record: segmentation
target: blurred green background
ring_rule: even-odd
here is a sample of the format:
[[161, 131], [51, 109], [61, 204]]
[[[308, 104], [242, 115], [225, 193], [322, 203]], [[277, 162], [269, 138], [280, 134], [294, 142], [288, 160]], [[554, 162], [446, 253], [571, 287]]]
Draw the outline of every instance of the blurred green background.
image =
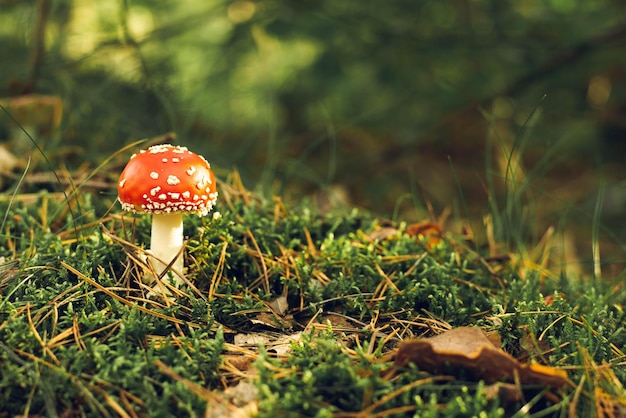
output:
[[[505, 213], [509, 221], [515, 216], [529, 237], [539, 239], [549, 224], [564, 232], [566, 223], [591, 234], [600, 219], [619, 250], [626, 206], [626, 2], [619, 0], [403, 0], [388, 1], [314, 0], [175, 0], [156, 1], [112, 0], [0, 0], [0, 102], [26, 127], [53, 162], [75, 170], [87, 161], [93, 168], [127, 143], [175, 132], [176, 142], [206, 156], [222, 176], [236, 167], [248, 187], [298, 200], [308, 196], [323, 209], [358, 205], [398, 220], [419, 220], [427, 216], [428, 205], [436, 216], [450, 208], [454, 219], [469, 217], [479, 223], [488, 211]], [[23, 157], [35, 151], [2, 111], [0, 129], [5, 146], [22, 161], [12, 171], [24, 170]], [[44, 127], [21, 120], [13, 99], [34, 93], [47, 96], [33, 104]], [[51, 97], [62, 102], [62, 112], [57, 124], [45, 109]], [[589, 236], [582, 234], [582, 251], [590, 253]], [[502, 231], [510, 223], [496, 222]]]

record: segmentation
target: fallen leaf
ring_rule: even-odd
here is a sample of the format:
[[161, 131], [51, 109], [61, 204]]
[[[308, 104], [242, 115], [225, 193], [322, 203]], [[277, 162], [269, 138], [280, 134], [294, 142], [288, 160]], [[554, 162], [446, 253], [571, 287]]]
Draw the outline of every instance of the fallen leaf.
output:
[[273, 314], [269, 312], [260, 312], [250, 319], [251, 324], [277, 330], [285, 329], [289, 329], [292, 327], [292, 323], [289, 321], [290, 317], [286, 318], [282, 318], [281, 316]]
[[550, 358], [548, 354], [551, 348], [547, 340], [538, 340], [535, 336], [526, 329], [525, 330], [525, 334], [519, 339], [520, 353], [517, 357], [520, 362], [526, 362], [529, 358], [534, 358], [546, 359]]
[[406, 233], [410, 236], [421, 238], [428, 238], [427, 242], [428, 246], [433, 246], [437, 244], [440, 240], [443, 233], [443, 229], [439, 225], [426, 221], [421, 222], [409, 225], [406, 230]]
[[256, 359], [252, 356], [248, 356], [240, 354], [223, 354], [222, 357], [223, 362], [228, 369], [228, 366], [236, 370], [244, 372], [244, 371], [248, 371]]
[[274, 339], [269, 333], [264, 333], [238, 334], [234, 336], [234, 345], [242, 347], [247, 346], [255, 346], [262, 345], [266, 348], [268, 352], [273, 352], [279, 355], [284, 355], [292, 351], [292, 343], [298, 343], [301, 339], [301, 332], [297, 332], [289, 335], [284, 335]]
[[498, 398], [505, 403], [512, 403], [519, 402], [523, 400], [523, 394], [520, 387], [512, 383], [502, 383], [498, 382], [487, 386], [483, 389], [483, 393], [490, 399]]
[[260, 344], [267, 344], [271, 340], [269, 336], [265, 334], [259, 333], [253, 333], [245, 334], [241, 333], [234, 336], [234, 344], [238, 346], [256, 346]]
[[[35, 128], [38, 134], [49, 135], [55, 132], [60, 125], [63, 111], [63, 103], [59, 96], [52, 96], [32, 94], [14, 97], [0, 98], [0, 105], [4, 106], [11, 115], [14, 120], [25, 127], [31, 128]], [[12, 127], [14, 124], [11, 119]]]
[[268, 352], [273, 352], [280, 356], [285, 355], [293, 351], [293, 343], [300, 343], [301, 339], [301, 332], [297, 332], [290, 335], [286, 335], [276, 340], [272, 343], [267, 345]]
[[10, 173], [18, 165], [19, 161], [18, 157], [17, 157], [8, 150], [6, 149], [4, 145], [0, 145], [0, 173]]
[[561, 293], [556, 294], [558, 295], [552, 294], [544, 296], [544, 301], [546, 305], [546, 306], [550, 306], [557, 298], [557, 297], [561, 299], [565, 299], [565, 294]]
[[392, 227], [380, 227], [371, 232], [366, 237], [374, 241], [381, 241], [387, 239], [396, 234], [397, 234], [398, 230]]
[[568, 383], [567, 375], [564, 371], [554, 368], [537, 364], [522, 364], [513, 357], [494, 345], [483, 331], [477, 327], [458, 327], [431, 338], [404, 341], [399, 345], [394, 364], [399, 367], [405, 367], [410, 363], [414, 363], [419, 369], [433, 373], [445, 373], [455, 368], [462, 368], [478, 379], [482, 379], [489, 383], [505, 380], [514, 381], [517, 375], [522, 383], [531, 384], [543, 384], [553, 387], [561, 387]]
[[249, 382], [240, 381], [236, 386], [232, 386], [225, 389], [224, 394], [225, 398], [236, 406], [242, 407], [258, 399], [258, 390], [255, 385]]
[[609, 417], [613, 418], [624, 417], [626, 416], [626, 400], [622, 398], [606, 392], [601, 387], [596, 387], [594, 390], [594, 395], [596, 406], [597, 416], [602, 417]]
[[279, 296], [266, 303], [274, 312], [281, 316], [282, 316], [286, 313], [289, 308], [289, 306], [288, 301], [286, 296]]

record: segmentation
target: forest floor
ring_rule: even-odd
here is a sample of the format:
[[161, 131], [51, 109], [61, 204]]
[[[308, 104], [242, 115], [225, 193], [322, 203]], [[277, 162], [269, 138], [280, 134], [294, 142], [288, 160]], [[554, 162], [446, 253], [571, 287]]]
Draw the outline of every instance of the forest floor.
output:
[[219, 216], [185, 218], [187, 286], [169, 296], [155, 294], [142, 280], [146, 273], [145, 249], [149, 242], [150, 217], [123, 214], [111, 196], [82, 191], [28, 195], [15, 194], [3, 200], [0, 281], [0, 417], [21, 416], [345, 416], [626, 416], [625, 313], [626, 294], [622, 281], [562, 274], [546, 267], [552, 243], [544, 240], [522, 251], [511, 251], [488, 238], [479, 242], [469, 233], [454, 233], [431, 219], [415, 223], [385, 220], [363, 210], [352, 209], [337, 213], [318, 213], [309, 202], [292, 205], [277, 197], [267, 199], [245, 190], [236, 172], [220, 183]]

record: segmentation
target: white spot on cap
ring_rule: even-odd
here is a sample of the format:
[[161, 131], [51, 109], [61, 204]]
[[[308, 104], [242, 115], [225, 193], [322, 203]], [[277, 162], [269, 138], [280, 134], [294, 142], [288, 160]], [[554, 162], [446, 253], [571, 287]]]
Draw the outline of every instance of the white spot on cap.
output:
[[170, 185], [176, 185], [180, 183], [181, 182], [179, 178], [178, 177], [173, 175], [169, 175], [167, 180], [167, 184]]
[[153, 171], [153, 172], [150, 173], [150, 177], [155, 180], [158, 179], [159, 175], [158, 173]]
[[125, 182], [126, 184], [126, 179], [122, 179], [119, 183], [119, 187], [121, 188], [124, 187]]

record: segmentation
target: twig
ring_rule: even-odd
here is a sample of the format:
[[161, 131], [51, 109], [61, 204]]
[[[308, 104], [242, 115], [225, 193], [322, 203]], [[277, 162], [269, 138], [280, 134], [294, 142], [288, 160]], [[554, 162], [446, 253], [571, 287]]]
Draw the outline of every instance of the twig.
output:
[[39, 0], [37, 4], [37, 18], [33, 38], [33, 48], [31, 62], [30, 83], [30, 88], [33, 90], [39, 76], [45, 53], [45, 35], [48, 18], [50, 10], [50, 4], [49, 0]]

